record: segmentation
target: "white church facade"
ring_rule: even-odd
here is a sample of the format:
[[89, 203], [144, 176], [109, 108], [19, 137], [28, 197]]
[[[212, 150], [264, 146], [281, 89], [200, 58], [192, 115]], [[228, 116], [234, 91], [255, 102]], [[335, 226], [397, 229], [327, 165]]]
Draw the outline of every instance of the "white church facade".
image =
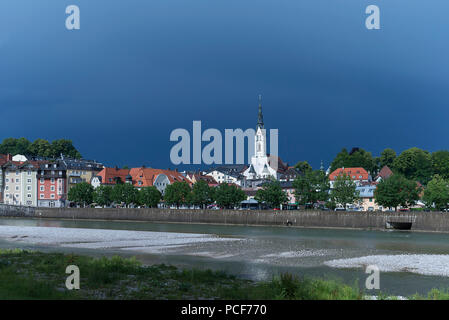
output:
[[278, 170], [273, 169], [270, 165], [269, 157], [267, 154], [267, 149], [266, 130], [264, 126], [262, 110], [261, 102], [259, 96], [259, 107], [258, 120], [255, 137], [255, 145], [254, 143], [255, 150], [254, 154], [251, 159], [249, 166], [243, 173], [243, 174], [247, 180], [256, 180], [267, 179], [271, 178], [278, 179]]

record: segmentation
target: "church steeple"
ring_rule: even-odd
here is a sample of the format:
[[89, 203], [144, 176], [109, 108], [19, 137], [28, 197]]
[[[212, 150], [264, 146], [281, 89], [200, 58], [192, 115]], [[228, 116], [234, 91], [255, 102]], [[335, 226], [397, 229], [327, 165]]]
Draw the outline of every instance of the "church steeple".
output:
[[260, 94], [259, 97], [259, 102], [258, 119], [257, 128], [262, 128], [263, 130], [264, 126], [262, 110], [261, 99], [262, 99]]

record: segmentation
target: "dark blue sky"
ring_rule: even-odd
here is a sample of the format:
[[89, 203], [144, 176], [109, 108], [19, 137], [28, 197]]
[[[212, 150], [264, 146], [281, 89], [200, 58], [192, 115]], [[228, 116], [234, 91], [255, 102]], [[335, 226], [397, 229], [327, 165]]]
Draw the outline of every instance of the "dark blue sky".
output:
[[[97, 159], [109, 165], [171, 167], [169, 152], [174, 143], [169, 142], [170, 132], [176, 128], [192, 129], [192, 120], [201, 120], [204, 128], [254, 128], [257, 120], [257, 96], [262, 93], [266, 128], [279, 128], [279, 155], [291, 164], [307, 159], [316, 169], [323, 159], [326, 167], [341, 147], [361, 146], [377, 155], [387, 146], [399, 151], [415, 146], [432, 151], [449, 148], [449, 21], [447, 17], [449, 2], [415, 0], [166, 0], [1, 0], [0, 6], [0, 138], [18, 137], [54, 139], [70, 138], [86, 158]], [[65, 30], [65, 7], [72, 4], [79, 5], [81, 12], [81, 31]], [[381, 30], [366, 30], [364, 9], [371, 4], [379, 5], [381, 12]]]

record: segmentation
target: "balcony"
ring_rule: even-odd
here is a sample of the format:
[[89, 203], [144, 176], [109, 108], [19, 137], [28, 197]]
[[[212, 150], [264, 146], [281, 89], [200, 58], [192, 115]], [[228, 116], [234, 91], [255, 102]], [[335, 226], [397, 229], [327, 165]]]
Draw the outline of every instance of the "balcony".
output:
[[80, 178], [70, 178], [69, 181], [71, 184], [75, 184], [79, 183], [84, 182], [84, 179]]

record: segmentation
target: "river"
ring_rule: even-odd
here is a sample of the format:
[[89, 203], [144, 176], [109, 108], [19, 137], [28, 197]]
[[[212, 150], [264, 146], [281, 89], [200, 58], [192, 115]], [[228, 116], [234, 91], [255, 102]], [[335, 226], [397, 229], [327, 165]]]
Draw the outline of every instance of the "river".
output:
[[[0, 218], [0, 248], [25, 248], [43, 251], [73, 252], [98, 256], [118, 254], [125, 256], [135, 256], [146, 264], [163, 263], [186, 267], [208, 268], [216, 270], [223, 270], [241, 277], [256, 280], [270, 279], [274, 275], [284, 272], [288, 272], [303, 276], [315, 276], [327, 279], [341, 279], [349, 284], [357, 282], [362, 289], [368, 276], [365, 272], [366, 265], [377, 265], [381, 271], [380, 276], [380, 289], [382, 293], [406, 296], [416, 293], [425, 293], [434, 288], [449, 288], [449, 234], [395, 231], [375, 231], [332, 229], [314, 229], [283, 227], [268, 227], [186, 224], [112, 221], [63, 220], [9, 218]], [[367, 290], [367, 294], [378, 294], [378, 290]]]

